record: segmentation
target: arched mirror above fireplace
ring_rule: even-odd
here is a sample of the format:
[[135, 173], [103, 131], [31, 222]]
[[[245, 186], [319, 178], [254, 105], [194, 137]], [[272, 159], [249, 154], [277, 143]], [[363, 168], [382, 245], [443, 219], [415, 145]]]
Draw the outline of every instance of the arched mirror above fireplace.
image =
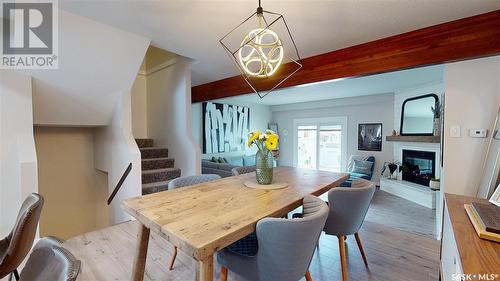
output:
[[400, 135], [405, 136], [434, 136], [434, 120], [435, 116], [433, 111], [439, 106], [437, 94], [428, 94], [420, 96], [409, 98], [404, 101], [402, 106]]

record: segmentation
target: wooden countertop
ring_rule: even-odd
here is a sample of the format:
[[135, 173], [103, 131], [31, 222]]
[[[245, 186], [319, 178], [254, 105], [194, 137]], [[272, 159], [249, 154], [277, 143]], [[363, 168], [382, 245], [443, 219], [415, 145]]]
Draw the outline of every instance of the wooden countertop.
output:
[[460, 257], [464, 274], [487, 274], [498, 273], [500, 269], [500, 243], [486, 240], [479, 238], [464, 208], [464, 204], [468, 204], [472, 202], [480, 202], [484, 203], [489, 201], [483, 199], [463, 196], [445, 193], [445, 197], [446, 205], [449, 213], [454, 234]]

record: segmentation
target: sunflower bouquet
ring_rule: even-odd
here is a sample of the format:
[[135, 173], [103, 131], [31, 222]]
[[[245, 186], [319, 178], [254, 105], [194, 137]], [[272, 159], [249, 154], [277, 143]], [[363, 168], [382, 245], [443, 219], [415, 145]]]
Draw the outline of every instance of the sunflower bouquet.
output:
[[271, 152], [277, 151], [277, 147], [279, 142], [279, 136], [273, 131], [268, 129], [264, 134], [259, 131], [254, 131], [250, 132], [248, 142], [247, 144], [250, 148], [254, 143], [261, 153], [266, 154], [270, 151]]
[[274, 164], [273, 159], [276, 159], [278, 155], [277, 150], [279, 139], [278, 135], [271, 130], [267, 130], [264, 134], [259, 131], [252, 131], [249, 135], [248, 143], [247, 144], [250, 148], [253, 144], [258, 148], [258, 152], [256, 154], [256, 178], [258, 183], [262, 185], [272, 184], [273, 174], [273, 168]]

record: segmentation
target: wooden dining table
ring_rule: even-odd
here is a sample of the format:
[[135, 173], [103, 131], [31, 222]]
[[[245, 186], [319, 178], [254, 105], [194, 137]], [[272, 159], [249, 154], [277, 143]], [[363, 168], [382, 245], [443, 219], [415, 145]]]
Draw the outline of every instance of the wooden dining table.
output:
[[255, 172], [226, 178], [181, 188], [128, 199], [122, 202], [122, 207], [141, 223], [132, 273], [132, 280], [136, 281], [143, 280], [150, 232], [153, 231], [196, 260], [198, 265], [196, 277], [198, 281], [213, 281], [213, 257], [215, 253], [251, 233], [255, 230], [257, 222], [266, 217], [283, 217], [293, 210], [302, 205], [303, 197], [309, 194], [318, 196], [339, 185], [348, 178], [348, 174], [288, 167], [276, 167], [274, 171], [273, 182], [284, 182], [288, 184], [287, 188], [272, 190], [265, 190], [246, 187], [244, 182], [255, 178]]

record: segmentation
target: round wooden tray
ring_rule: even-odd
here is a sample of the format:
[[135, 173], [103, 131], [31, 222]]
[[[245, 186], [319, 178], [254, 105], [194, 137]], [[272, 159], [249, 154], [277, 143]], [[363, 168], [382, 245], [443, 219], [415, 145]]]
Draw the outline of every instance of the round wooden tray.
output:
[[244, 182], [244, 185], [250, 188], [266, 190], [270, 190], [286, 188], [288, 185], [288, 183], [284, 182], [274, 182], [268, 185], [262, 185], [257, 182], [256, 179], [251, 179], [253, 180], [248, 180]]

